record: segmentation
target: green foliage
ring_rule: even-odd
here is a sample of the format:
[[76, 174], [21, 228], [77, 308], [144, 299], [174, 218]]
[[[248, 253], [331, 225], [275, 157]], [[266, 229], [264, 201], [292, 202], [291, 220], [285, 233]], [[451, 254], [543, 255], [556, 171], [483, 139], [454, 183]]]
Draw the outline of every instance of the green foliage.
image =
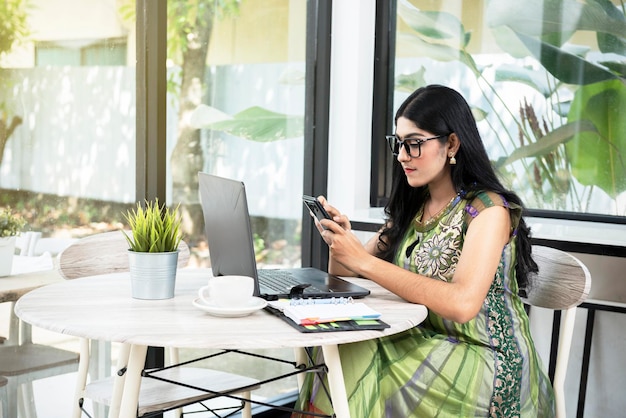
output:
[[265, 241], [261, 236], [254, 232], [253, 237], [253, 245], [255, 253], [256, 254], [261, 254], [266, 248]]
[[222, 131], [234, 136], [259, 142], [269, 142], [291, 138], [301, 137], [304, 132], [304, 116], [288, 115], [275, 112], [256, 106], [244, 110], [236, 114], [231, 119], [202, 123], [198, 127]]
[[[516, 0], [489, 0], [485, 9], [488, 24], [495, 40], [502, 50], [517, 59], [535, 58], [542, 68], [527, 68], [506, 64], [495, 67], [495, 81], [523, 83], [539, 92], [558, 117], [537, 118], [532, 105], [521, 105], [518, 115], [499, 98], [497, 87], [484, 76], [483, 69], [477, 66], [467, 48], [471, 34], [456, 17], [444, 12], [422, 11], [405, 0], [398, 0], [398, 11], [401, 18], [411, 31], [398, 37], [398, 44], [412, 56], [421, 56], [444, 62], [457, 61], [465, 64], [476, 77], [485, 99], [490, 105], [488, 112], [496, 123], [490, 124], [503, 148], [514, 150], [497, 161], [496, 165], [504, 175], [513, 173], [508, 166], [515, 162], [522, 163], [528, 176], [526, 184], [531, 185], [538, 205], [562, 205], [565, 198], [576, 199], [572, 185], [574, 178], [582, 185], [599, 188], [614, 198], [626, 190], [626, 165], [624, 137], [624, 118], [618, 115], [626, 100], [624, 93], [626, 78], [626, 21], [623, 3], [621, 9], [609, 0], [530, 0], [523, 2]], [[582, 31], [595, 33], [600, 53], [588, 58], [589, 47], [571, 44], [573, 35]], [[422, 67], [419, 74], [402, 78], [396, 88], [403, 90], [412, 90], [425, 84]], [[496, 109], [503, 105], [507, 113], [516, 121], [518, 133], [510, 132]], [[572, 104], [562, 99], [570, 91], [574, 91], [574, 100]], [[578, 200], [578, 209], [583, 210], [583, 202]]]
[[173, 210], [159, 205], [158, 198], [153, 201], [146, 201], [144, 209], [139, 202], [136, 209], [128, 211], [124, 216], [128, 222], [132, 233], [132, 238], [124, 232], [131, 251], [140, 252], [170, 252], [177, 251], [179, 245], [182, 238], [181, 226], [182, 220], [179, 214], [179, 205]]
[[30, 33], [27, 20], [27, 11], [29, 4], [29, 0], [4, 0], [0, 2], [0, 56], [5, 53], [9, 52], [17, 42], [27, 37]]
[[25, 221], [17, 214], [12, 212], [10, 208], [0, 208], [0, 238], [9, 237], [18, 235], [21, 230], [25, 226]]
[[617, 80], [612, 80], [584, 86], [577, 90], [569, 112], [568, 119], [578, 120], [594, 126], [595, 130], [579, 130], [565, 146], [572, 166], [571, 170], [581, 184], [598, 187], [605, 191], [610, 197], [615, 198], [626, 189], [626, 120], [623, 107], [626, 102], [626, 87], [623, 81]]
[[[185, 51], [190, 48], [195, 48], [194, 42], [202, 38], [198, 32], [212, 29], [212, 19], [206, 19], [206, 16], [215, 16], [220, 19], [229, 16], [236, 15], [239, 11], [240, 0], [168, 0], [167, 5], [167, 59], [182, 67], [182, 62]], [[134, 23], [136, 19], [136, 0], [121, 0], [119, 10], [120, 15], [124, 21]]]

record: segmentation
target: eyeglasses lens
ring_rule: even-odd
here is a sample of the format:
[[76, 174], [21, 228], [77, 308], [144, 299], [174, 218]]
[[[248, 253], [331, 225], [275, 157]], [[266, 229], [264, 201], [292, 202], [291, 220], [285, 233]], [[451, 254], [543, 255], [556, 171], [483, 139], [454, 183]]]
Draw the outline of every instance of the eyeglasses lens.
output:
[[406, 141], [402, 141], [395, 136], [387, 136], [386, 138], [389, 146], [394, 156], [398, 156], [400, 152], [400, 146], [403, 146], [406, 152], [410, 157], [415, 158], [419, 158], [421, 155], [421, 145], [422, 141], [410, 141], [411, 143]]

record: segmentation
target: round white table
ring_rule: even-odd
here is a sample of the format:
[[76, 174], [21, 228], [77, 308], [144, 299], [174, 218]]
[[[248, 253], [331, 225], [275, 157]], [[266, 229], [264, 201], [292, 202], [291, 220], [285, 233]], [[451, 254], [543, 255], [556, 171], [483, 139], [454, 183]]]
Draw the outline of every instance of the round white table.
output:
[[[128, 273], [109, 274], [72, 280], [42, 287], [23, 296], [16, 304], [15, 312], [22, 320], [39, 327], [64, 334], [92, 339], [131, 344], [131, 349], [120, 407], [120, 417], [135, 417], [142, 371], [148, 346], [208, 348], [213, 349], [299, 348], [321, 346], [327, 367], [331, 396], [336, 415], [341, 418], [350, 416], [337, 345], [341, 344], [372, 339], [401, 332], [417, 325], [425, 319], [427, 312], [425, 306], [408, 303], [369, 280], [348, 278], [359, 285], [370, 289], [371, 295], [363, 299], [366, 304], [382, 314], [381, 319], [391, 326], [383, 331], [360, 331], [300, 333], [279, 318], [263, 310], [258, 311], [246, 317], [232, 318], [215, 317], [193, 306], [192, 302], [197, 296], [197, 289], [206, 284], [211, 274], [210, 269], [184, 269], [178, 271], [175, 297], [167, 300], [140, 300], [132, 298]], [[110, 411], [115, 415], [117, 409], [115, 402]]]

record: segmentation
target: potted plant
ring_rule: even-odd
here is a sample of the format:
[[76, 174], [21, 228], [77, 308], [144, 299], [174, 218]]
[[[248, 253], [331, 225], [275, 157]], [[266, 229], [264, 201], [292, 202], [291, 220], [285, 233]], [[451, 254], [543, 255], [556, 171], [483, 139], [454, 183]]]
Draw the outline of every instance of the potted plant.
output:
[[12, 212], [10, 208], [0, 208], [0, 277], [7, 276], [11, 274], [13, 259], [15, 252], [15, 245], [16, 237], [21, 231], [25, 224], [25, 222], [19, 215]]
[[182, 239], [181, 224], [182, 220], [179, 214], [179, 206], [172, 210], [164, 205], [160, 205], [157, 198], [152, 201], [146, 201], [144, 208], [139, 202], [135, 210], [130, 210], [124, 215], [129, 224], [130, 230], [130, 235], [123, 231], [129, 245], [129, 262], [132, 292], [133, 297], [139, 299], [166, 299], [174, 296], [176, 274], [179, 250], [177, 250]]

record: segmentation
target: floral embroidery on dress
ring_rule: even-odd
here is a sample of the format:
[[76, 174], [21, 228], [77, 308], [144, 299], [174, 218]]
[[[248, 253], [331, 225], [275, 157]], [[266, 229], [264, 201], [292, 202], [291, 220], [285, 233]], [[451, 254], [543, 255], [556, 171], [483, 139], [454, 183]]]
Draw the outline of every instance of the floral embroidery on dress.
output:
[[420, 251], [413, 252], [413, 261], [418, 271], [427, 276], [447, 281], [451, 279], [460, 255], [461, 247], [462, 224], [463, 214], [458, 211], [444, 227], [438, 226], [441, 232], [432, 236], [421, 244]]
[[489, 307], [487, 325], [491, 344], [496, 353], [494, 366], [498, 373], [491, 402], [492, 404], [490, 411], [492, 417], [520, 417], [519, 402], [512, 401], [520, 398], [520, 381], [522, 374], [522, 368], [523, 358], [513, 336], [512, 319], [509, 311], [506, 307], [503, 297], [498, 296], [503, 293], [504, 285], [504, 273], [505, 267], [502, 260], [496, 273], [495, 279], [488, 294], [487, 303]]

